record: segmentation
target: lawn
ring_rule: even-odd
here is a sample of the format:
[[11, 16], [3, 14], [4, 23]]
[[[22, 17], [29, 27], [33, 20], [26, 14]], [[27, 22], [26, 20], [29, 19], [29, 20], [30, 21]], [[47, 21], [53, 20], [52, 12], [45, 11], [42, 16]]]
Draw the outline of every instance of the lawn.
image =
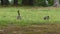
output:
[[[60, 8], [54, 7], [3, 7], [1, 8], [0, 9], [0, 34], [60, 34], [60, 23], [59, 25], [60, 21]], [[21, 16], [21, 20], [18, 20], [17, 17], [17, 12], [19, 9]], [[45, 20], [42, 18], [46, 16], [49, 15], [50, 19], [49, 20]], [[25, 27], [25, 25], [26, 25], [26, 26]]]
[[[4, 8], [0, 8], [0, 25], [4, 25], [12, 23], [18, 25], [25, 25], [32, 24], [36, 24], [49, 23], [59, 23], [60, 19], [60, 8], [52, 7], [44, 7], [46, 8], [40, 7], [2, 7]], [[18, 20], [17, 17], [17, 12], [19, 9], [21, 16], [21, 20]], [[44, 20], [43, 17], [49, 15], [50, 19], [48, 20]]]

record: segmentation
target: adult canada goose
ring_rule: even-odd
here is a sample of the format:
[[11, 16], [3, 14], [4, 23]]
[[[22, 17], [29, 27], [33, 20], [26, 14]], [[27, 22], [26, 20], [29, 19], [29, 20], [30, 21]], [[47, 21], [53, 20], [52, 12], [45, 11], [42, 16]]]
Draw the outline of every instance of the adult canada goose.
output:
[[17, 19], [21, 19], [21, 16], [19, 10], [17, 12], [18, 14]]

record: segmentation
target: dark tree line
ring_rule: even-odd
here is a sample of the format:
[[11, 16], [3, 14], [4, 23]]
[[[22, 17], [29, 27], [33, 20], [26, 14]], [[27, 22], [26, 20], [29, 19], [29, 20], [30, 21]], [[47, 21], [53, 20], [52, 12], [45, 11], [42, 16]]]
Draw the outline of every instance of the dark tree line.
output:
[[[33, 5], [35, 0], [22, 0], [22, 5], [29, 5], [30, 6], [30, 5]], [[1, 1], [1, 5], [9, 5], [9, 0], [0, 0]], [[45, 3], [41, 3], [41, 1], [46, 1], [46, 4], [49, 4], [49, 2], [50, 0], [37, 0], [39, 2], [39, 5], [45, 5]], [[53, 4], [54, 6], [59, 6], [59, 0], [53, 0], [54, 1], [54, 4]], [[18, 0], [13, 0], [13, 5], [18, 5], [18, 3], [19, 1]], [[38, 3], [37, 3], [38, 4]], [[40, 4], [41, 3], [41, 4]]]
[[[33, 0], [22, 0], [22, 5], [33, 5]], [[9, 1], [7, 0], [0, 0], [1, 1], [1, 5], [9, 5]], [[18, 5], [18, 0], [13, 0], [13, 5]]]
[[[1, 5], [9, 5], [9, 1], [7, 0], [1, 0]], [[18, 5], [18, 0], [14, 0], [13, 5]]]

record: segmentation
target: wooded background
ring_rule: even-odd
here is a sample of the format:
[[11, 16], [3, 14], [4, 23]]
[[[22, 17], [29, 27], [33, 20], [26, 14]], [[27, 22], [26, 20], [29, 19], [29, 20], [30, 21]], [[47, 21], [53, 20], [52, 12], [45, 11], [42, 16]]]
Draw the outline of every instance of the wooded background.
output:
[[10, 5], [19, 6], [60, 6], [59, 4], [60, 4], [60, 2], [59, 2], [60, 0], [4, 0], [0, 0], [0, 5], [5, 5], [6, 6]]

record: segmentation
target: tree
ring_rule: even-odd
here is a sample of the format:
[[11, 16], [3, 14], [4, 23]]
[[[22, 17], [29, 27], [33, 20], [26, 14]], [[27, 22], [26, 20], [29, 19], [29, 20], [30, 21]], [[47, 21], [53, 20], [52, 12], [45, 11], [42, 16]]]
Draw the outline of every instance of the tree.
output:
[[13, 3], [13, 0], [9, 0], [10, 5], [14, 4]]
[[45, 0], [46, 5], [49, 6], [49, 4], [48, 0]]
[[33, 5], [34, 0], [29, 0], [29, 5]]
[[22, 4], [25, 5], [33, 5], [33, 1], [35, 0], [22, 0]]
[[1, 5], [8, 5], [9, 3], [9, 1], [7, 0], [1, 0]]
[[3, 5], [3, 0], [1, 0], [1, 5]]
[[59, 0], [54, 0], [54, 6], [57, 7], [59, 6]]
[[18, 0], [14, 0], [14, 5], [18, 5]]

